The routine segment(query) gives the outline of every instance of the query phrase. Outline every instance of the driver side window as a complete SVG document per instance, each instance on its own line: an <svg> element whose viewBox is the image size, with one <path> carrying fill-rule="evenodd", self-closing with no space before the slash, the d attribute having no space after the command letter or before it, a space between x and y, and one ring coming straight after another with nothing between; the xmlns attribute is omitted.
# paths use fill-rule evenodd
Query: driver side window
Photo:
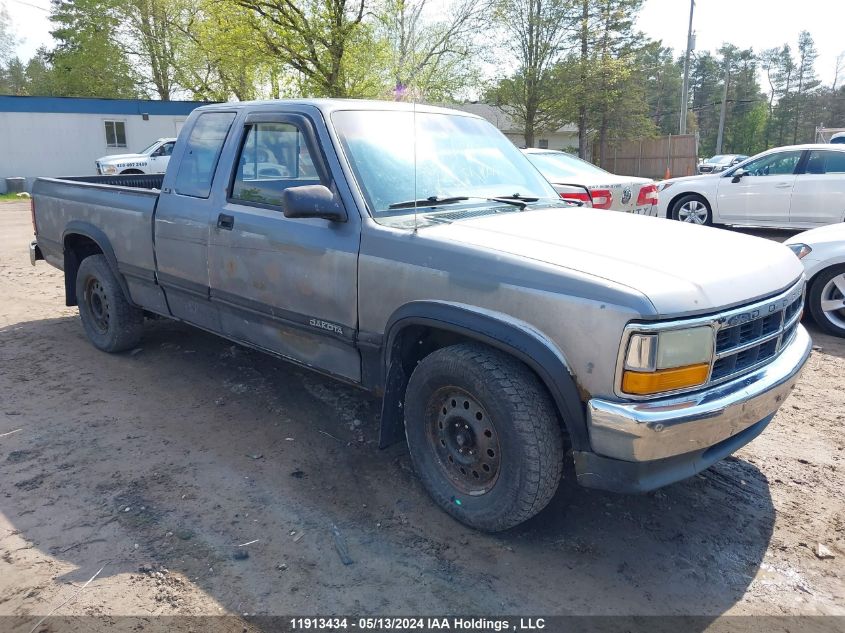
<svg viewBox="0 0 845 633"><path fill-rule="evenodd" d="M295 125L288 123L257 123L248 127L237 165L237 170L232 187L231 198L239 201L280 206L282 193L287 187L320 184L320 180L310 151L301 132Z"/></svg>
<svg viewBox="0 0 845 633"><path fill-rule="evenodd" d="M785 175L793 174L798 163L801 157L802 150L781 152L768 155L747 163L743 168L746 174L753 176L762 176Z"/></svg>

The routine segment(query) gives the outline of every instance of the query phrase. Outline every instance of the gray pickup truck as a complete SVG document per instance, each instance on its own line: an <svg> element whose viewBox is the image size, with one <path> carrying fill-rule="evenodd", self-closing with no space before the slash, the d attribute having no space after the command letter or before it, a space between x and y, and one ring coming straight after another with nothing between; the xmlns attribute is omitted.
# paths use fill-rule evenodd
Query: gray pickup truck
<svg viewBox="0 0 845 633"><path fill-rule="evenodd" d="M569 454L581 485L622 492L643 492L689 477L748 443L766 427L793 387L812 345L801 323L804 282L800 261L781 244L716 229L579 207L562 200L516 147L485 120L459 111L386 102L306 100L219 104L196 109L183 127L165 175L38 179L34 187L32 262L41 258L65 271L66 305L78 305L83 329L96 348L115 353L137 346L146 316L174 318L382 395L381 445L406 439L416 473L436 503L461 522L488 531L507 529L535 515L553 498Z"/></svg>

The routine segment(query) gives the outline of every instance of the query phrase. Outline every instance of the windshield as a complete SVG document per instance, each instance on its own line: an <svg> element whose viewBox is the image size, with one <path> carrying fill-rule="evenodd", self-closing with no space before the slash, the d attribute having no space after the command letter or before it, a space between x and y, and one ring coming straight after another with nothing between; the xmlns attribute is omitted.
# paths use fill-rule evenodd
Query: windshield
<svg viewBox="0 0 845 633"><path fill-rule="evenodd" d="M151 153L156 146L159 145L159 140L156 140L156 141L149 145L139 152L137 153L140 154L146 154Z"/></svg>
<svg viewBox="0 0 845 633"><path fill-rule="evenodd" d="M527 158L535 165L546 178L552 182L560 182L586 174L607 174L610 173L592 164L565 153L559 152L535 153L526 153Z"/></svg>
<svg viewBox="0 0 845 633"><path fill-rule="evenodd" d="M708 163L723 164L730 163L733 158L733 155L716 155L706 161Z"/></svg>
<svg viewBox="0 0 845 633"><path fill-rule="evenodd" d="M466 116L426 112L396 111L339 111L332 114L332 121L373 216L377 220L389 216L414 214L415 208L391 208L408 201L430 199L437 200L468 196L463 205L490 205L491 201L479 200L475 198L510 197L560 199L552 187L509 140L485 120ZM416 212L433 211L431 204Z"/></svg>

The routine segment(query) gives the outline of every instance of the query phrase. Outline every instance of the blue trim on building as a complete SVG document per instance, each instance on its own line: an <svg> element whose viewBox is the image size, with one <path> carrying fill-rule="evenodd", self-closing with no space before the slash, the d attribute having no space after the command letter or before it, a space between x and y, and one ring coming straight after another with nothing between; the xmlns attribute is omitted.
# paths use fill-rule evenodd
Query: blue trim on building
<svg viewBox="0 0 845 633"><path fill-rule="evenodd" d="M0 95L0 112L51 113L101 114L118 115L188 115L196 108L210 102L188 101L166 101L61 97L16 96Z"/></svg>

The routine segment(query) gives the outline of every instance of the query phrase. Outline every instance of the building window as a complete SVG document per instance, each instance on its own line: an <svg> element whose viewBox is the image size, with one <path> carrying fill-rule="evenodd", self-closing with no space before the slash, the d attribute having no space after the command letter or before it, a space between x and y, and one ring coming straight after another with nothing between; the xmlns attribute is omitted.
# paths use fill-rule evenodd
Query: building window
<svg viewBox="0 0 845 633"><path fill-rule="evenodd" d="M538 148L543 149L548 149L549 145L549 143L548 139L539 139L538 142Z"/></svg>
<svg viewBox="0 0 845 633"><path fill-rule="evenodd" d="M105 125L106 143L107 147L126 147L127 145L126 141L125 122L123 121L105 121Z"/></svg>

